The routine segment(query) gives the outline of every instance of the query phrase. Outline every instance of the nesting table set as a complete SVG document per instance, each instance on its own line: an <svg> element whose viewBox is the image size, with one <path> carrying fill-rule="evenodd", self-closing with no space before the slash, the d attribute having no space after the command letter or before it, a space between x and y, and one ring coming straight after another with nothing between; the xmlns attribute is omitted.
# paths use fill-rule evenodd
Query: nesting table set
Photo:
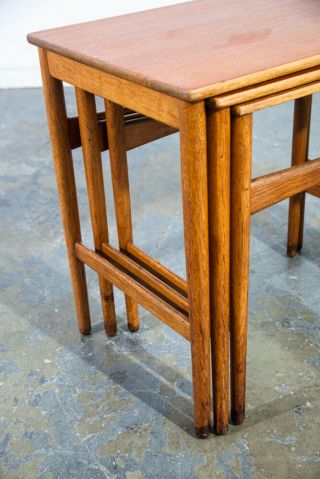
<svg viewBox="0 0 320 479"><path fill-rule="evenodd" d="M318 1L276 0L199 0L174 6L33 33L28 36L29 42L38 46L54 162L79 327L81 334L89 334L91 329L85 270L85 264L98 273L104 322L107 335L114 336L117 328L113 292L113 285L125 292L128 327L133 332L139 330L138 303L150 311L191 343L195 430L198 437L207 437L211 429L211 376L213 404L213 430L217 435L227 433L229 420L229 355L230 371L231 421L240 425L245 417L246 350L247 337L250 230L250 215L290 197L289 213L288 254L293 257L302 246L305 192L320 196L320 159L308 160L308 149L312 94L320 91L320 5ZM180 135L183 213L187 282L137 247L133 240L127 158L126 151L178 131ZM251 179L252 147L252 118L255 111L280 104L295 99L292 157L292 167L257 178ZM95 251L82 243L72 156L72 149L82 147ZM109 149L119 244L118 250L109 244L101 152ZM67 117L62 82L74 85L79 117ZM96 112L95 96L104 98L105 112Z"/></svg>

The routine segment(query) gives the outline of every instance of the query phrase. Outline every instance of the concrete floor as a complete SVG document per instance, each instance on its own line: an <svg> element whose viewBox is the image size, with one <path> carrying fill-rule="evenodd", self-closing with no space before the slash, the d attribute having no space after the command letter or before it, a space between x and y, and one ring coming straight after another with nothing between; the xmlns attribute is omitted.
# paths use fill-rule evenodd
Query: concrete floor
<svg viewBox="0 0 320 479"><path fill-rule="evenodd" d="M290 261L286 256L287 201L255 216L252 222L252 238L247 410L246 423L239 427L232 427L225 437L212 436L203 442L194 438L192 417L193 411L189 344L141 308L141 330L135 335L127 331L122 293L116 293L119 333L115 338L107 339L102 326L96 274L88 273L93 323L93 336L81 338L77 330L41 89L0 91L0 157L1 161L0 214L0 308L1 324L0 353L0 478L5 479L70 479L215 478L219 479L320 478L319 320L320 218L319 200L308 198L303 254ZM184 274L184 259L181 214L178 137L176 135L129 153L135 239L137 244L179 273ZM292 103L256 114L254 133L254 176L289 165L291 143ZM82 162L78 151L75 159L84 241L92 245ZM311 144L311 157L320 156L319 122L320 100L315 98ZM111 240L116 245L115 225L107 158L105 154L106 176ZM67 92L70 113L75 113L72 89Z"/></svg>

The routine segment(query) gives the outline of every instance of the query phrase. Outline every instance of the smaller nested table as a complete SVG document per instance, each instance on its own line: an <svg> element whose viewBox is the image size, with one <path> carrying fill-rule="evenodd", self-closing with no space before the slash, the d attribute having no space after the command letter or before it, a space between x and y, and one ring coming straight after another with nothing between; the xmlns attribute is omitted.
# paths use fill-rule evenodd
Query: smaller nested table
<svg viewBox="0 0 320 479"><path fill-rule="evenodd" d="M84 264L98 272L105 329L110 336L116 334L116 320L112 286L120 288L126 295L128 326L132 332L139 328L137 303L142 305L191 342L195 427L198 437L207 437L211 426L210 383L210 347L212 352L214 431L222 435L228 430L229 366L229 329L231 348L231 418L238 425L245 417L246 343L247 333L250 215L291 196L288 253L293 256L302 244L304 192L319 193L320 160L306 161L312 94L320 90L320 39L319 35L320 3L316 0L306 2L270 0L264 3L259 0L200 0L180 5L29 34L28 40L39 47L40 59L52 147L79 327L82 334L90 334L90 320ZM139 249L133 241L126 151L176 131L180 131L183 211L187 281L179 277ZM287 101L296 99L292 168L251 180L252 112ZM91 250L82 243L71 150L82 145L95 249ZM118 250L109 245L101 154L108 147L110 156L119 243ZM62 81L75 86L79 117L67 118ZM95 95L105 99L105 112L96 112Z"/></svg>

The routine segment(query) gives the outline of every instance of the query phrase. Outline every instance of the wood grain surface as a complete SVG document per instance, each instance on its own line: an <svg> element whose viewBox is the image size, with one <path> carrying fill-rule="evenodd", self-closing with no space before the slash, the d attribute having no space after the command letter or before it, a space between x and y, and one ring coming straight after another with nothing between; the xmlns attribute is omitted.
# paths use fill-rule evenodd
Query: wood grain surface
<svg viewBox="0 0 320 479"><path fill-rule="evenodd" d="M291 164L295 165L303 163L308 160L312 105L312 95L295 100L293 128ZM305 200L305 193L303 192L291 197L289 201L288 224L287 255L290 257L294 257L302 248L303 242L304 222Z"/></svg>
<svg viewBox="0 0 320 479"><path fill-rule="evenodd" d="M251 214L254 214L285 199L291 197L317 185L319 181L320 173L320 158L314 160L297 164L290 168L275 172L253 179L251 183Z"/></svg>
<svg viewBox="0 0 320 479"><path fill-rule="evenodd" d="M126 149L127 151L172 134L177 132L177 130L164 124L137 113L127 113L124 118L126 134ZM81 140L78 116L68 117L68 124L69 140L71 149L75 149L81 147ZM100 111L97 115L98 125L98 144L101 152L108 149L105 113Z"/></svg>
<svg viewBox="0 0 320 479"><path fill-rule="evenodd" d="M250 194L252 151L252 114L232 118L231 173L231 244L230 267L231 312L230 329L231 359L231 419L235 425L241 424L245 418L246 370L247 342L248 316L249 274L250 254Z"/></svg>
<svg viewBox="0 0 320 479"><path fill-rule="evenodd" d="M309 96L320 91L320 81L316 82L313 82L309 84L287 90L273 95L269 95L265 97L243 103L232 108L232 112L236 115L246 115L250 113L274 106L282 104L286 102Z"/></svg>
<svg viewBox="0 0 320 479"><path fill-rule="evenodd" d="M243 103L248 101L257 100L260 98L275 94L308 84L309 85L315 81L320 80L320 67L313 67L315 68L308 69L301 72L283 76L276 80L270 80L255 86L243 88L231 93L226 93L217 97L211 98L207 103L217 109L221 109Z"/></svg>
<svg viewBox="0 0 320 479"><path fill-rule="evenodd" d="M179 128L179 117L180 111L183 101L151 89L88 66L52 52L47 51L47 59L50 75L55 78L101 97L120 105L125 105L130 109L161 122L174 128Z"/></svg>
<svg viewBox="0 0 320 479"><path fill-rule="evenodd" d="M189 101L207 98L213 95L306 69L320 64L320 37L319 32L320 0L269 0L265 2L258 0L199 0L177 5L33 33L28 35L28 42L115 75Z"/></svg>
<svg viewBox="0 0 320 479"><path fill-rule="evenodd" d="M52 153L54 162L57 185L69 263L79 330L82 334L87 335L91 333L91 323L85 269L83 265L76 256L74 248L75 243L82 240L75 179L72 154L69 139L67 115L62 81L52 78L49 71L46 52L39 48L39 55L48 121Z"/></svg>
<svg viewBox="0 0 320 479"><path fill-rule="evenodd" d="M207 137L208 171L209 225L210 281L211 334L213 400L214 422L214 432L219 435L225 434L228 429L229 399L229 334L230 312L230 289L229 285L230 263L230 141L231 135L230 112L228 108L219 111L207 110Z"/></svg>
<svg viewBox="0 0 320 479"><path fill-rule="evenodd" d="M78 259L104 277L136 302L137 302L189 341L190 341L190 329L189 320L187 316L179 312L173 307L144 286L140 284L117 266L113 264L99 254L79 243L75 243L75 252Z"/></svg>
<svg viewBox="0 0 320 479"><path fill-rule="evenodd" d="M127 248L127 253L139 264L154 275L165 282L181 294L187 297L187 284L185 280L169 269L139 248L136 245L128 243Z"/></svg>
<svg viewBox="0 0 320 479"><path fill-rule="evenodd" d="M103 243L109 243L108 226L103 174L102 161L99 145L99 138L95 96L80 89L76 89L76 96L83 155L90 213L95 249L100 251ZM101 300L105 331L110 336L115 336L117 331L116 316L114 301L113 287L111 283L105 280L104 276L99 276L99 280Z"/></svg>
<svg viewBox="0 0 320 479"><path fill-rule="evenodd" d="M196 104L185 104L181 111L180 146L184 231L186 264L189 310L193 385L195 430L197 437L204 438L208 436L211 426L210 389L210 298L209 275L209 246L208 213L207 164L206 112L204 102L200 102Z"/></svg>
<svg viewBox="0 0 320 479"><path fill-rule="evenodd" d="M133 239L130 194L125 134L124 111L123 107L105 99L106 120L110 162L114 201L117 225L118 239L120 250L125 251L128 243L132 243ZM127 322L130 331L134 332L139 329L138 304L130 296L125 295L126 308L127 312Z"/></svg>
<svg viewBox="0 0 320 479"><path fill-rule="evenodd" d="M164 297L168 303L170 303L185 313L188 313L188 301L186 297L180 294L163 281L154 275L120 251L107 244L103 244L102 249L105 256L109 261L113 261L122 267L137 280L148 286L160 296Z"/></svg>

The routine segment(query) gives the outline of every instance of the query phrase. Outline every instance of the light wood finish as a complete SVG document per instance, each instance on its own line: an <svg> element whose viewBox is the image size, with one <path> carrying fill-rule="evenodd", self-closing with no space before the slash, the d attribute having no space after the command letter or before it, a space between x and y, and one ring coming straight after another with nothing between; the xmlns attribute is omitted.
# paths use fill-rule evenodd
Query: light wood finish
<svg viewBox="0 0 320 479"><path fill-rule="evenodd" d="M252 137L252 114L236 117L232 119L231 188L231 317L230 328L231 350L231 417L234 424L241 424L245 418L246 359L247 343L248 299L249 277L250 245L250 195L251 173Z"/></svg>
<svg viewBox="0 0 320 479"><path fill-rule="evenodd" d="M215 109L219 109L226 108L263 97L277 93L318 80L320 80L320 67L316 67L296 74L286 75L275 80L267 81L250 88L243 88L234 92L225 94L208 100L208 104Z"/></svg>
<svg viewBox="0 0 320 479"><path fill-rule="evenodd" d="M314 82L301 87L293 88L277 94L268 96L257 100L253 100L239 105L232 108L233 113L238 116L244 115L273 106L279 105L283 103L310 95L311 95L320 91L320 81Z"/></svg>
<svg viewBox="0 0 320 479"><path fill-rule="evenodd" d="M69 140L70 146L72 150L81 147L81 138L79 124L79 120L78 116L68 117L68 126ZM98 126L98 147L101 152L107 149L106 134L104 125L105 121L105 113L102 118L100 113L97 112L96 119Z"/></svg>
<svg viewBox="0 0 320 479"><path fill-rule="evenodd" d="M320 173L320 159L316 159L302 164L298 164L290 168L272 173L252 180L251 187L251 214L254 214L262 210L287 198L291 197L312 187L318 184Z"/></svg>
<svg viewBox="0 0 320 479"><path fill-rule="evenodd" d="M312 96L308 96L295 101L293 130L292 151L292 156L291 161L292 165L297 165L303 163L307 160L308 156L309 138L310 130L311 114ZM305 201L305 193L303 192L291 197L289 201L288 228L287 253L289 257L293 257L301 250L303 242L304 217ZM303 183L303 178L300 179Z"/></svg>
<svg viewBox="0 0 320 479"><path fill-rule="evenodd" d="M209 205L210 272L211 335L212 359L213 406L214 414L214 433L221 435L226 433L228 429L229 403L229 332L230 306L229 302L230 294L229 281L230 259L230 110L226 109L215 112L208 108L207 115L208 181Z"/></svg>
<svg viewBox="0 0 320 479"><path fill-rule="evenodd" d="M135 245L129 243L127 246L127 251L135 260L137 262L150 272L165 282L181 294L187 297L187 282L182 278L167 268L159 262L150 256Z"/></svg>
<svg viewBox="0 0 320 479"><path fill-rule="evenodd" d="M215 433L224 434L228 426L228 324L231 336L231 414L234 424L240 424L245 416L246 355L250 240L250 214L303 191L317 192L320 161L306 162L306 154L301 154L306 139L295 124L293 168L251 180L252 128L252 112L291 100L296 100L320 91L320 39L317 35L320 16L320 1L272 0L263 3L259 0L199 0L175 6L35 33L28 36L29 41L48 51L40 52L49 120L64 224L80 329L84 332L91 331L83 262L98 272L103 296L112 283L126 293L129 329L138 330L138 302L191 342L195 426L198 437L207 437L210 427L210 342L212 346ZM187 283L133 245L126 150L178 131L180 135L182 189ZM82 245L76 197L71 149L83 145L96 253ZM108 148L110 155L120 251L109 246L108 241L100 152ZM80 119L67 119L63 97L62 81L76 86ZM299 195L292 210L291 244L299 226L298 247L302 241L303 195ZM107 115L96 114L93 95L104 97Z"/></svg>
<svg viewBox="0 0 320 479"><path fill-rule="evenodd" d="M108 260L114 261L119 265L125 268L128 272L132 274L135 279L139 279L142 283L147 285L151 289L157 292L161 296L165 298L167 302L171 302L175 307L181 309L184 313L188 313L188 301L187 299L151 273L124 254L107 244L102 244L102 250Z"/></svg>
<svg viewBox="0 0 320 479"><path fill-rule="evenodd" d="M180 128L181 166L184 230L189 308L194 402L195 429L198 437L207 437L210 430L210 315L209 292L209 266L208 221L207 165L206 126L206 116L204 102L193 104L186 103L181 110Z"/></svg>
<svg viewBox="0 0 320 479"><path fill-rule="evenodd" d="M114 75L188 101L200 100L224 92L250 85L315 66L320 64L320 40L318 35L320 12L319 0L298 1L294 0L269 0L263 3L259 0L200 0L159 9L53 29L28 35L29 42Z"/></svg>
<svg viewBox="0 0 320 479"><path fill-rule="evenodd" d="M307 190L307 194L308 193L316 197L319 197L320 199L320 184L318 185L317 185Z"/></svg>
<svg viewBox="0 0 320 479"><path fill-rule="evenodd" d="M128 119L125 123L125 131L126 151L142 146L148 143L162 138L175 133L179 130L170 126L164 124L151 118L144 117L142 118L130 121Z"/></svg>
<svg viewBox="0 0 320 479"><path fill-rule="evenodd" d="M155 294L132 278L126 273L113 264L90 249L79 243L75 244L75 251L78 259L93 269L99 274L102 275L109 281L140 304L149 311L156 316L186 339L190 341L190 328L188 318Z"/></svg>
<svg viewBox="0 0 320 479"><path fill-rule="evenodd" d="M127 244L133 242L130 196L127 158L125 141L124 108L112 102L105 100L106 117L106 121L108 140L114 200L118 234L119 246L121 251L126 251ZM139 330L138 304L126 295L125 299L126 304L128 328L133 332Z"/></svg>
<svg viewBox="0 0 320 479"><path fill-rule="evenodd" d="M94 242L95 250L101 251L103 243L108 243L109 239L108 233L107 216L102 166L101 155L99 145L99 138L95 98L92 94L76 88L76 96L79 119L79 123L87 188ZM99 282L104 324L106 333L110 336L116 335L117 329L113 289L112 284L105 280L104 276L99 276Z"/></svg>
<svg viewBox="0 0 320 479"><path fill-rule="evenodd" d="M39 55L41 68L43 87L46 105L52 151L54 162L60 205L70 269L72 283L78 323L80 332L85 335L90 334L91 330L90 313L89 308L87 288L84 266L77 258L74 252L74 246L75 242L81 242L81 234L75 182L72 155L69 142L68 133L68 127L64 95L62 82L51 77L48 67L46 52L39 48Z"/></svg>
<svg viewBox="0 0 320 479"><path fill-rule="evenodd" d="M175 128L179 128L179 109L182 102L179 100L159 93L149 88L144 87L116 77L88 66L58 55L49 51L47 55L50 73L54 77L60 79L70 84L116 103L124 106L170 126Z"/></svg>
<svg viewBox="0 0 320 479"><path fill-rule="evenodd" d="M125 113L125 126L126 150L128 151L177 132L178 130L140 114L136 114L136 115ZM68 118L68 125L70 144L71 149L75 149L81 146L81 141L78 117ZM101 152L108 149L108 145L106 127L105 113L103 112L97 114L98 128L98 144Z"/></svg>

